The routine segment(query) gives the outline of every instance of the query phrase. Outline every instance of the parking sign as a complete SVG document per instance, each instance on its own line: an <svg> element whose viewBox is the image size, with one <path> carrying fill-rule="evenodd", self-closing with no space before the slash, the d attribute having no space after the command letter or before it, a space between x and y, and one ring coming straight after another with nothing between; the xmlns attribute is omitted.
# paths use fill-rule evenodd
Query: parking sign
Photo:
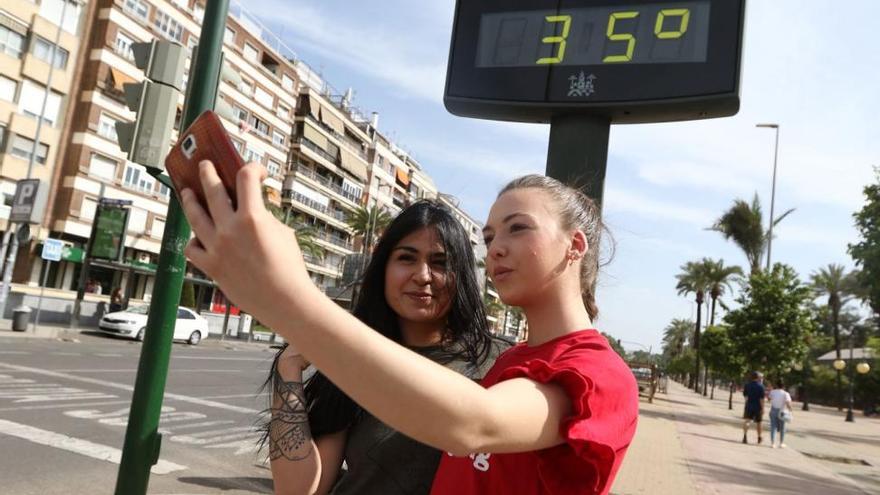
<svg viewBox="0 0 880 495"><path fill-rule="evenodd" d="M64 245L62 241L49 238L44 241L41 256L45 260L57 262L61 260Z"/></svg>

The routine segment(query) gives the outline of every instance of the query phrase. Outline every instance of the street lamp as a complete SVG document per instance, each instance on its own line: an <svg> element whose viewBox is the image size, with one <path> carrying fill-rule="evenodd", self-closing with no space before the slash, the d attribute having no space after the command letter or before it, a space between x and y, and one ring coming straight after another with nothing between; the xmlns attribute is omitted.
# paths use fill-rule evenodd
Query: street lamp
<svg viewBox="0 0 880 495"><path fill-rule="evenodd" d="M774 123L767 123L763 124L757 124L756 127L761 128L770 128L775 130L774 159L772 181L771 196L770 219L768 234L767 257L766 268L769 273L771 265L771 251L773 235L774 212L775 206L775 197L777 166L778 150L779 134L779 125Z"/></svg>
<svg viewBox="0 0 880 495"><path fill-rule="evenodd" d="M850 368L849 387L849 394L848 409L845 421L850 422L854 422L854 416L853 412L854 402L854 388L855 370L860 374L867 374L870 370L870 366L867 362L862 362L857 365ZM851 332L850 337L850 363L854 362L853 361L854 334L853 336ZM838 361L835 361L835 368Z"/></svg>

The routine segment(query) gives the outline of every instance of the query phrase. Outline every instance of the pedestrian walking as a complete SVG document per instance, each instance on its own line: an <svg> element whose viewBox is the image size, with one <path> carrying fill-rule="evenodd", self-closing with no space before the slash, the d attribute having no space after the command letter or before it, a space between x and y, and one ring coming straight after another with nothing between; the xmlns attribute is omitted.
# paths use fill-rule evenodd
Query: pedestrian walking
<svg viewBox="0 0 880 495"><path fill-rule="evenodd" d="M757 431L757 444L762 443L762 422L764 409L765 393L765 388L763 384L763 374L755 370L751 374L751 381L744 386L743 390L743 394L746 399L744 410L743 436L742 443L748 444L747 436L750 425L754 421Z"/></svg>
<svg viewBox="0 0 880 495"><path fill-rule="evenodd" d="M111 293L110 302L109 312L117 312L122 310L123 306L123 299L120 287L115 287Z"/></svg>
<svg viewBox="0 0 880 495"><path fill-rule="evenodd" d="M786 422L790 421L792 413L791 405L792 401L790 394L786 391L784 381L780 378L769 393L770 407L769 417L770 421L770 433L771 447L776 449L775 436L776 432L779 431L779 447L786 448L784 441L786 426Z"/></svg>
<svg viewBox="0 0 880 495"><path fill-rule="evenodd" d="M353 315L382 335L424 357L473 379L482 378L500 352L510 346L489 333L480 287L473 269L475 261L467 233L449 209L433 201L419 201L404 209L388 226L373 252L363 277L363 283ZM307 364L294 345L287 345L276 357L267 384L272 390L271 417L265 422L263 442L268 443L275 493L316 493L384 495L429 493L442 451L417 441L391 428L355 403L320 371L303 383L303 371ZM304 429L309 429L313 440L305 442ZM343 461L348 469L342 474Z"/></svg>
<svg viewBox="0 0 880 495"><path fill-rule="evenodd" d="M234 303L277 331L354 401L389 426L414 439L450 453L442 456L430 493L436 495L607 494L635 433L638 413L638 389L632 372L592 323L597 313L593 289L599 264L599 239L602 228L599 209L586 195L545 176L525 176L505 186L493 205L483 232L487 248L487 268L504 303L522 307L529 324L528 340L503 353L479 384L384 337L328 299L310 280L294 234L266 210L261 193L266 169L253 162L238 172L235 207L210 161L200 163L200 175L207 199L207 211L189 189L181 191L183 207L197 237L187 245L185 254L200 269L214 279ZM315 455L307 448L297 450L313 440L305 421L289 421L289 435L279 439L281 447L304 456ZM454 277L471 276L456 271Z"/></svg>

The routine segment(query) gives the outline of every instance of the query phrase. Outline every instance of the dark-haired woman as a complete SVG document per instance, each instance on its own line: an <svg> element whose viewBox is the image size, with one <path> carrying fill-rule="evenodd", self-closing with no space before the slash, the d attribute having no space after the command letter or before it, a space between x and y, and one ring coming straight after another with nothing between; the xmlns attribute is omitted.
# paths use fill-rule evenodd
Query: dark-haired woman
<svg viewBox="0 0 880 495"><path fill-rule="evenodd" d="M551 178L533 175L516 179L503 188L493 205L483 232L488 252L486 265L504 303L522 307L529 324L528 340L504 352L478 384L384 338L341 310L315 287L299 257L295 236L264 210L260 186L266 171L257 164L246 165L238 174L237 206L235 211L212 164L201 163L202 185L208 192L208 212L201 207L192 191L181 192L184 209L198 238L185 249L193 263L214 278L235 303L271 325L366 410L411 437L451 453L443 456L431 490L431 495L535 495L607 495L636 430L639 394L633 373L592 324L598 310L592 293L598 266L598 246L602 225L599 210L589 197Z"/></svg>
<svg viewBox="0 0 880 495"><path fill-rule="evenodd" d="M390 224L376 247L365 273L354 316L391 340L470 378L477 379L493 362L500 346L489 335L476 275L473 251L463 228L446 208L433 202L420 201L404 209ZM307 363L290 344L277 356L271 381L273 388L272 417L265 426L276 493L380 494L384 495L428 493L441 457L440 451L416 441L392 429L362 409L319 372L302 384L302 372ZM300 431L307 427L313 439L307 441ZM339 479L342 461L347 463L347 472Z"/></svg>

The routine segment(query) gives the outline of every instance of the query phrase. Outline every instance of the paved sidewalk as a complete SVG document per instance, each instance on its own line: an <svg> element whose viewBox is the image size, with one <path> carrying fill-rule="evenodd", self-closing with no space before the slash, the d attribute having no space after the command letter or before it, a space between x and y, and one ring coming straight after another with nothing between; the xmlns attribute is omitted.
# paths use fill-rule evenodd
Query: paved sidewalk
<svg viewBox="0 0 880 495"><path fill-rule="evenodd" d="M769 426L765 419L764 444L757 445L753 426L746 446L742 444L741 413L743 406L742 396L735 393L733 410L728 410L726 390L716 390L715 401L702 397L670 381L668 394L657 394L653 405L642 400L639 429L612 490L613 494L716 494L720 495L761 494L828 494L859 495L880 493L880 420L857 414L855 423L845 423L843 413L833 408L812 405L809 412L800 411L800 403L795 403L794 420L789 425L785 449L770 449L769 444Z"/></svg>

